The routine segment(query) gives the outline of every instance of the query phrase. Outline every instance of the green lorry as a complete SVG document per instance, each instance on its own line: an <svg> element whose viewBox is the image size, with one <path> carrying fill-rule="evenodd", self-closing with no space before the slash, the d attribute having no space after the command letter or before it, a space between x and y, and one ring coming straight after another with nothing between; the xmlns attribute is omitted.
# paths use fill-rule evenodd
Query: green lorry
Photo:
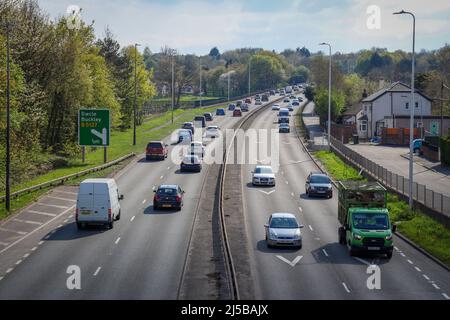
<svg viewBox="0 0 450 320"><path fill-rule="evenodd" d="M339 195L338 200L338 219L341 225L338 231L339 243L343 245L347 245L350 255L353 256L360 252L373 252L387 255L388 260L392 257L393 247L393 234L396 230L396 225L391 224L387 207L387 192L385 188L377 182L347 181L343 182L338 182Z"/></svg>

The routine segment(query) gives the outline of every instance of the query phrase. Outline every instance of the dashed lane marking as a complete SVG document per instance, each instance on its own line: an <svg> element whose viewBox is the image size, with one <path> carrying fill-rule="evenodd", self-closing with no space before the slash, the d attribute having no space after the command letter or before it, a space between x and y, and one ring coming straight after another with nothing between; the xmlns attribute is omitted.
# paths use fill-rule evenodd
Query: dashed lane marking
<svg viewBox="0 0 450 320"><path fill-rule="evenodd" d="M343 282L342 284L344 288L347 292L348 293L350 293L350 291L346 284Z"/></svg>
<svg viewBox="0 0 450 320"><path fill-rule="evenodd" d="M329 256L326 250L324 249L322 249L322 250L326 257L330 257Z"/></svg>
<svg viewBox="0 0 450 320"><path fill-rule="evenodd" d="M442 293L443 297L448 300L450 300L450 298L446 293Z"/></svg>
<svg viewBox="0 0 450 320"><path fill-rule="evenodd" d="M13 271L13 268L8 268L10 269L6 270L6 274L11 273L9 272Z"/></svg>
<svg viewBox="0 0 450 320"><path fill-rule="evenodd" d="M132 222L135 218L135 216L131 217L130 221Z"/></svg>
<svg viewBox="0 0 450 320"><path fill-rule="evenodd" d="M54 217L58 214L49 213L40 211L32 210L27 210L24 212L26 212L42 215L47 216Z"/></svg>
<svg viewBox="0 0 450 320"><path fill-rule="evenodd" d="M26 235L27 233L28 232L19 231L5 228L1 227L0 226L0 230L3 231L17 233L21 235Z"/></svg>
<svg viewBox="0 0 450 320"><path fill-rule="evenodd" d="M118 244L121 238L119 236L115 242L116 246Z"/></svg>
<svg viewBox="0 0 450 320"><path fill-rule="evenodd" d="M21 261L23 260L19 260L14 264L18 265L23 262Z"/></svg>
<svg viewBox="0 0 450 320"><path fill-rule="evenodd" d="M421 269L416 266L416 268L415 266L416 271L421 272Z"/></svg>
<svg viewBox="0 0 450 320"><path fill-rule="evenodd" d="M438 286L434 283L432 285L435 289L440 290L440 287Z"/></svg>
<svg viewBox="0 0 450 320"><path fill-rule="evenodd" d="M298 207L298 208L301 214L303 211L301 207L300 207Z"/></svg>
<svg viewBox="0 0 450 320"><path fill-rule="evenodd" d="M145 204L147 200L145 198L142 202L142 204Z"/></svg>
<svg viewBox="0 0 450 320"><path fill-rule="evenodd" d="M49 204L39 202L35 204L40 205L51 207L63 209L70 209L75 206L70 207L64 206L59 205Z"/></svg>
<svg viewBox="0 0 450 320"><path fill-rule="evenodd" d="M72 202L76 202L77 201L73 199L61 198L62 197L47 196L48 198L53 199L59 200Z"/></svg>
<svg viewBox="0 0 450 320"><path fill-rule="evenodd" d="M311 225L308 225L309 228L312 232L313 230L313 229Z"/></svg>
<svg viewBox="0 0 450 320"><path fill-rule="evenodd" d="M423 277L427 280L429 281L431 279L426 275L424 273Z"/></svg>
<svg viewBox="0 0 450 320"><path fill-rule="evenodd" d="M407 259L407 262L412 265L413 263L411 260Z"/></svg>
<svg viewBox="0 0 450 320"><path fill-rule="evenodd" d="M97 276L101 269L101 267L98 267L94 273L93 276Z"/></svg>
<svg viewBox="0 0 450 320"><path fill-rule="evenodd" d="M12 220L18 222L23 223L37 225L42 225L43 223L35 221L27 220L16 219L18 218Z"/></svg>
<svg viewBox="0 0 450 320"><path fill-rule="evenodd" d="M26 253L23 257L23 259L25 259L29 257L30 253Z"/></svg>

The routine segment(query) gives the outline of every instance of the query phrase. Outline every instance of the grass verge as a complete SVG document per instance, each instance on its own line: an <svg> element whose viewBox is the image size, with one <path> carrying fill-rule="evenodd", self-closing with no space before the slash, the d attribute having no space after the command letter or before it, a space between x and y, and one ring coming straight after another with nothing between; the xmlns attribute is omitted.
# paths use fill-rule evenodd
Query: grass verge
<svg viewBox="0 0 450 320"><path fill-rule="evenodd" d="M388 207L391 221L398 224L398 231L428 252L443 262L450 267L450 230L442 224L417 210L411 211L407 203L399 199L397 195L392 193L388 193ZM313 153L322 163L331 176L336 180L364 180L354 168L344 163L336 154L326 151L321 151Z"/></svg>

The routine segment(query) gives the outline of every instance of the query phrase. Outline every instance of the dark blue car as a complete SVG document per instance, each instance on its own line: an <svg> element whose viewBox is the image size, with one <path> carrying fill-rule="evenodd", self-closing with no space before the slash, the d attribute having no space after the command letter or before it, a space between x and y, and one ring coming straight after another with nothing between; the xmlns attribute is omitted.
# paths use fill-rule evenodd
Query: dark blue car
<svg viewBox="0 0 450 320"><path fill-rule="evenodd" d="M183 203L183 199L184 191L177 185L160 185L154 192L153 207L155 211L162 208L173 208L177 210L181 210Z"/></svg>
<svg viewBox="0 0 450 320"><path fill-rule="evenodd" d="M225 114L226 114L224 109L222 108L220 108L216 110L216 116L225 116Z"/></svg>

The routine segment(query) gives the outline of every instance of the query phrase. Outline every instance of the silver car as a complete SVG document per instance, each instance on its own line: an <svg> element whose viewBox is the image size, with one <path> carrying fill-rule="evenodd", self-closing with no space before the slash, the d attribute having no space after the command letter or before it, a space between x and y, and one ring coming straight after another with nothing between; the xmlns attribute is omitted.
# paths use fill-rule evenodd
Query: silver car
<svg viewBox="0 0 450 320"><path fill-rule="evenodd" d="M269 166L256 166L255 170L252 173L252 184L254 185L258 185L275 186L275 175L273 172L272 168Z"/></svg>
<svg viewBox="0 0 450 320"><path fill-rule="evenodd" d="M272 213L267 224L265 224L265 239L268 247L270 248L276 246L286 246L295 247L301 249L302 245L302 237L300 229L305 227L299 223L294 215L290 213Z"/></svg>

